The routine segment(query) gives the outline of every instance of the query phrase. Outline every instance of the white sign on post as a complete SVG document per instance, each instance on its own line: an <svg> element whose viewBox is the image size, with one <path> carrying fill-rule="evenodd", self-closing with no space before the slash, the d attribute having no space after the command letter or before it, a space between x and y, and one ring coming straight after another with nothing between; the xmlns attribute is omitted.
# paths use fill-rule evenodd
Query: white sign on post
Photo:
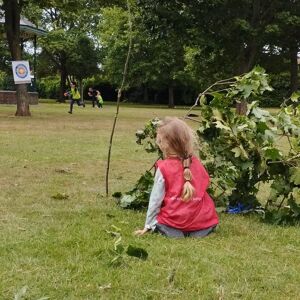
<svg viewBox="0 0 300 300"><path fill-rule="evenodd" d="M15 84L20 84L31 83L31 78L30 73L29 62L27 61L12 61L12 67L14 80Z"/></svg>

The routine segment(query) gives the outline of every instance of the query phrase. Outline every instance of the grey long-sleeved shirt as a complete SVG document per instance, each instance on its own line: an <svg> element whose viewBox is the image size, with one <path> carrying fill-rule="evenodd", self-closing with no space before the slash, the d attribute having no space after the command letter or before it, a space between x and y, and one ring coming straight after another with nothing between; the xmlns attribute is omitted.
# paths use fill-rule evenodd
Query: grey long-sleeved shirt
<svg viewBox="0 0 300 300"><path fill-rule="evenodd" d="M151 192L149 202L146 219L145 226L145 228L149 229L154 230L157 223L157 222L156 218L160 210L161 205L165 195L165 182L162 174L158 167L157 169L154 180L154 184Z"/></svg>

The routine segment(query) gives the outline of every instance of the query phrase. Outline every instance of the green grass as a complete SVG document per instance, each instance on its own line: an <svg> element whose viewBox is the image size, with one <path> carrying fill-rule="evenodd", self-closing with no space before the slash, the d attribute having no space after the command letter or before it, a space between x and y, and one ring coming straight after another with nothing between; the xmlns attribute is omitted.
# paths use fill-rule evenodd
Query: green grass
<svg viewBox="0 0 300 300"><path fill-rule="evenodd" d="M15 294L24 286L28 287L24 299L83 299L299 299L300 291L300 247L299 228L291 227L284 228L263 224L255 217L220 215L220 225L216 233L204 239L171 240L154 234L136 238L131 233L144 225L145 213L119 209L111 197L105 198L105 172L108 143L115 110L115 106L106 106L101 112L88 106L84 109L75 107L73 115L67 114L68 104L43 104L31 107L32 118L14 118L15 106L0 106L0 266L0 299L14 299ZM113 147L110 180L110 192L128 190L145 170L152 166L154 157L145 153L141 147L135 144L134 132L143 126L146 121L156 116L174 115L181 116L184 110L172 110L149 107L138 108L128 105L121 108ZM115 231L114 226L121 228L123 246L132 245L146 249L149 255L146 261L124 255L121 266L113 266L109 264L114 257L111 253L116 239L105 231ZM69 195L68 199L58 200L51 198L59 193Z"/></svg>

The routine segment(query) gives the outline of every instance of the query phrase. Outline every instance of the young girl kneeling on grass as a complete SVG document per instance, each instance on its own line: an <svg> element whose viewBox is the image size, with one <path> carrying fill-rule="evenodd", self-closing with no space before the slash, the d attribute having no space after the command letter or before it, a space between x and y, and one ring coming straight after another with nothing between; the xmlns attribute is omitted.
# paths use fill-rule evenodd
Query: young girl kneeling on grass
<svg viewBox="0 0 300 300"><path fill-rule="evenodd" d="M161 123L157 131L157 143L163 153L164 160L159 160L156 165L156 171L153 188L151 194L147 213L146 222L144 229L135 231L135 235L142 235L151 230L159 232L164 235L177 238L189 236L192 237L204 237L211 233L218 224L218 218L213 201L206 191L209 184L209 175L199 160L193 154L194 138L194 134L190 127L187 126L185 122L176 118L165 118Z"/></svg>

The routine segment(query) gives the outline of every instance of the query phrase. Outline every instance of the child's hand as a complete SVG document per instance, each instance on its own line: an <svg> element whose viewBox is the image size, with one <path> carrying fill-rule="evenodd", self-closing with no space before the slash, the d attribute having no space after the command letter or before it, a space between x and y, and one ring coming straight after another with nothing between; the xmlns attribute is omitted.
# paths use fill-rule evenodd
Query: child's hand
<svg viewBox="0 0 300 300"><path fill-rule="evenodd" d="M149 229L145 228L141 230L136 230L134 233L134 235L142 236L143 234L144 236L145 232L146 234Z"/></svg>

